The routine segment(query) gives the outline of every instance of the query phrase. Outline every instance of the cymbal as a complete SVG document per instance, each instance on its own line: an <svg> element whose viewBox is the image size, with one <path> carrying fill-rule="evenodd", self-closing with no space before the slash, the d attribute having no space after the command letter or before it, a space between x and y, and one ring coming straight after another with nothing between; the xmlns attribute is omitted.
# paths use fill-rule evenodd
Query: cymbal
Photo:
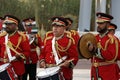
<svg viewBox="0 0 120 80"><path fill-rule="evenodd" d="M93 57L93 54L95 53L90 52L88 49L88 44L91 43L96 47L97 47L97 44L95 35L91 33L85 33L87 34L83 34L79 40L78 45L78 50L80 55L84 58L88 59L92 57Z"/></svg>

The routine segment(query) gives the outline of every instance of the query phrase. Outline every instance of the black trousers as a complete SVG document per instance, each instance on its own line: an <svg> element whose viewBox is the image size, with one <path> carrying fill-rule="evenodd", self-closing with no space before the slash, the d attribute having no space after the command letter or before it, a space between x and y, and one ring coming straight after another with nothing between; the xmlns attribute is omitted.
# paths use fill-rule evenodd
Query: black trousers
<svg viewBox="0 0 120 80"><path fill-rule="evenodd" d="M28 80L27 77L28 76L29 76L29 80L36 80L36 76L37 64L25 64L25 73L22 77L22 80Z"/></svg>
<svg viewBox="0 0 120 80"><path fill-rule="evenodd" d="M0 80L11 80L7 72L7 70L6 70L2 72L0 72Z"/></svg>

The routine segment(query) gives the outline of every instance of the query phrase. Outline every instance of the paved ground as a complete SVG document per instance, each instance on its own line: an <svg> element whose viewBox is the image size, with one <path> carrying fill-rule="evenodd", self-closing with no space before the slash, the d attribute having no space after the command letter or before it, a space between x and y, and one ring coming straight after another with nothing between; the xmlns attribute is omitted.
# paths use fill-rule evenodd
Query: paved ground
<svg viewBox="0 0 120 80"><path fill-rule="evenodd" d="M73 80L90 80L90 67L91 65L90 60L82 59L80 59L73 71L74 72L73 76Z"/></svg>
<svg viewBox="0 0 120 80"><path fill-rule="evenodd" d="M90 69L74 69L73 80L90 80Z"/></svg>

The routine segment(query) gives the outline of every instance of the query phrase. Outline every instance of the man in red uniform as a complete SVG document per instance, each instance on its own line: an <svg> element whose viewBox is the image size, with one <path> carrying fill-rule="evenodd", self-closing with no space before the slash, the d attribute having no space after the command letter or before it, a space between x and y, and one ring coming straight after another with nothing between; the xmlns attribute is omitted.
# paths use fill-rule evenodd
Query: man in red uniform
<svg viewBox="0 0 120 80"><path fill-rule="evenodd" d="M110 23L110 26L108 28L109 33L114 35L115 33L116 28L117 30L117 25L113 24L115 23Z"/></svg>
<svg viewBox="0 0 120 80"><path fill-rule="evenodd" d="M64 18L67 20L68 24L66 27L66 30L70 32L72 36L75 41L76 47L78 45L78 41L80 38L79 33L77 31L73 30L71 30L72 25L73 21L71 18Z"/></svg>
<svg viewBox="0 0 120 80"><path fill-rule="evenodd" d="M114 35L117 28L117 25L113 23L110 23L110 26L108 27L108 30L110 35L111 34ZM120 54L118 54L118 60L120 60ZM120 79L120 71L119 71L119 79ZM119 52L120 52L120 48L119 48ZM119 43L120 44L120 43ZM119 47L120 47L120 46Z"/></svg>
<svg viewBox="0 0 120 80"><path fill-rule="evenodd" d="M5 19L3 23L6 25L5 30L6 32L1 33L0 36L0 66L2 70L0 70L1 71L3 72L0 72L0 79L2 80L17 80L15 79L16 75L18 76L18 80L22 80L22 76L25 72L24 62L24 58L25 60L28 55L29 57L30 48L28 38L23 34L19 32L18 31L19 19L14 16L10 15L5 15L4 19ZM13 67L10 71L8 70L11 64L12 68ZM12 79L11 75L12 76L15 78ZM7 72L7 75L4 74L5 73ZM8 76L6 76L9 75L9 79ZM12 70L12 74L11 72Z"/></svg>
<svg viewBox="0 0 120 80"><path fill-rule="evenodd" d="M109 34L108 29L109 25L110 27L110 22L113 18L112 16L104 13L98 13L96 14L97 16L97 21L96 21L98 26L97 29L97 30L99 33L96 37L97 45L97 49L95 49L94 45L90 44L88 47L89 51L93 51L96 52L92 59L91 75L91 80L119 80L119 68L117 62L117 58L119 54L118 49L119 51L119 42L117 38L113 35Z"/></svg>
<svg viewBox="0 0 120 80"><path fill-rule="evenodd" d="M63 73L63 78L64 76L65 80L72 80L73 74L73 68L76 64L78 60L78 54L75 43L74 44L74 40L69 32L65 31L66 29L66 27L68 23L65 19L66 18L61 17L58 17L50 19L52 20L52 31L47 33L44 40L44 48L39 58L40 58L40 67L46 68L47 67L54 66L58 66L58 64L61 68L61 73ZM53 80L63 80L61 79L54 79L56 78L52 79ZM45 79L51 80L49 78L49 77Z"/></svg>
<svg viewBox="0 0 120 80"><path fill-rule="evenodd" d="M1 16L0 18L0 30L2 30L3 20L4 20Z"/></svg>
<svg viewBox="0 0 120 80"><path fill-rule="evenodd" d="M37 52L38 46L40 50L42 46L42 41L40 35L39 34L35 32L36 33L32 32L32 29L36 27L36 23L34 18L28 18L23 20L24 24L24 26L26 30L25 30L30 42L29 41L31 50L30 55L26 60L25 63L25 71L26 71L24 75L23 74L23 79L21 80L28 80L27 77L29 74L29 80L36 80L36 72L37 66L38 56Z"/></svg>

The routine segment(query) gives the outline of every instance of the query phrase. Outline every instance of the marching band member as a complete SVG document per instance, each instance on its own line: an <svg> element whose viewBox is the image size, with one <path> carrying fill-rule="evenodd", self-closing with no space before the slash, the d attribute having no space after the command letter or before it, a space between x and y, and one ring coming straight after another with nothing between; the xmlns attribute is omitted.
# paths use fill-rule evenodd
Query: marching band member
<svg viewBox="0 0 120 80"><path fill-rule="evenodd" d="M104 13L99 13L95 14L97 15L97 21L96 21L98 26L97 29L97 30L99 33L100 34L96 35L97 46L97 50L94 46L95 45L89 44L88 47L89 51L95 52L94 56L92 58L91 76L91 80L119 80L119 68L117 62L118 57L119 53L119 42L118 38L117 38L113 35L109 34L108 27L110 26L110 22L113 18L112 16Z"/></svg>
<svg viewBox="0 0 120 80"><path fill-rule="evenodd" d="M63 80L66 79L64 80L72 80L73 76L73 68L76 64L78 60L78 54L74 40L71 35L71 33L66 31L66 27L68 23L65 19L66 18L60 17L58 17L54 18L54 17L50 20L52 20L52 31L51 31L47 33L46 34L44 41L44 48L42 52L39 57L40 61L39 60L40 64L40 67L46 68L48 67L57 66L61 66L61 73L63 73L63 76L61 79L57 79L55 78L53 79L52 77L52 80ZM46 78L47 79L51 80L51 79L48 78L50 77ZM63 79L62 78L65 77L63 78L65 79Z"/></svg>
<svg viewBox="0 0 120 80"><path fill-rule="evenodd" d="M113 24L115 23L110 23L110 27L109 25L108 28L109 34L113 34L114 35L117 28L117 25Z"/></svg>
<svg viewBox="0 0 120 80"><path fill-rule="evenodd" d="M0 18L0 32L2 30L3 22L4 19L1 17Z"/></svg>
<svg viewBox="0 0 120 80"><path fill-rule="evenodd" d="M37 51L38 47L37 49L38 46L40 50L42 46L42 41L40 35L37 33L32 32L32 30L35 26L36 28L36 23L34 18L28 18L23 20L26 33L28 37L30 42L29 41L31 50L30 52L30 56L26 59L25 64L25 74L23 75L23 79L21 80L28 80L27 77L29 74L29 80L36 80L36 74L37 66L38 56Z"/></svg>
<svg viewBox="0 0 120 80"><path fill-rule="evenodd" d="M24 58L25 60L28 55L29 57L30 48L28 38L23 34L19 32L18 31L18 26L20 22L18 18L14 16L10 15L5 15L3 24L4 24L7 26L4 28L5 32L1 33L0 36L0 79L3 80L16 80L16 78L18 78L17 80L22 80L22 75L23 75L25 71L24 62Z"/></svg>
<svg viewBox="0 0 120 80"><path fill-rule="evenodd" d="M80 36L78 32L72 29L71 29L73 21L71 18L65 18L68 23L68 25L66 27L66 31L69 31L70 32L72 36L75 41L76 47L78 45L78 41L80 38Z"/></svg>

